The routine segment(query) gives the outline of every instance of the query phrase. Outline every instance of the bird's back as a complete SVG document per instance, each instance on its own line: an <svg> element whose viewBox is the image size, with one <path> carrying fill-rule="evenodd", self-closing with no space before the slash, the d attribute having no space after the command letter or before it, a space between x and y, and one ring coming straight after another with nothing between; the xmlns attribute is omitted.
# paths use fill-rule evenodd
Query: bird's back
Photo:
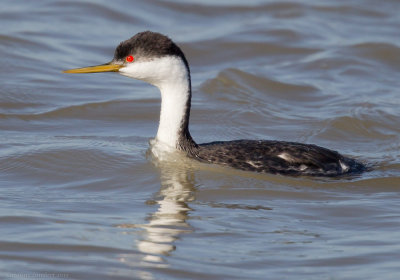
<svg viewBox="0 0 400 280"><path fill-rule="evenodd" d="M338 152L314 145L280 141L256 140L237 140L233 141L221 141L202 144L199 145L195 156L202 161L223 165L243 170L264 173L291 175L328 176L336 176L345 174L362 172L366 169L364 165L352 159L342 156Z"/></svg>

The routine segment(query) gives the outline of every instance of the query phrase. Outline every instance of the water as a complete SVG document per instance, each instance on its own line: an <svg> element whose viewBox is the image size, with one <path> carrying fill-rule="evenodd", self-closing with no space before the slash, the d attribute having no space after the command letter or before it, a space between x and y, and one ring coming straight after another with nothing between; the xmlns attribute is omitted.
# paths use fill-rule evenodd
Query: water
<svg viewBox="0 0 400 280"><path fill-rule="evenodd" d="M0 279L400 279L400 238L400 97L400 18L398 1L227 1L20 1L2 0L0 12L0 200ZM334 149L374 166L374 170L359 176L338 179L302 178L255 174L194 163L181 157L164 164L147 155L148 140L156 134L160 103L158 89L113 73L86 75L65 75L61 70L103 63L110 60L118 43L143 30L152 30L167 34L182 47L191 65L193 88L191 132L197 142L238 139L275 139L312 143Z"/></svg>

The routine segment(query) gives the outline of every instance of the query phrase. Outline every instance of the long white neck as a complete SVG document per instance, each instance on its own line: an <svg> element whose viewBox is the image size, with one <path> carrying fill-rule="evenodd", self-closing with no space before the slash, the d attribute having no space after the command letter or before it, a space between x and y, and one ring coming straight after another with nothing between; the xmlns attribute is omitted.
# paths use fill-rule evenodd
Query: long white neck
<svg viewBox="0 0 400 280"><path fill-rule="evenodd" d="M190 107L190 90L190 86L187 74L175 78L174 80L159 86L161 94L161 105L160 120L156 140L173 148L178 148L179 144L179 138L187 127L188 123L187 120Z"/></svg>

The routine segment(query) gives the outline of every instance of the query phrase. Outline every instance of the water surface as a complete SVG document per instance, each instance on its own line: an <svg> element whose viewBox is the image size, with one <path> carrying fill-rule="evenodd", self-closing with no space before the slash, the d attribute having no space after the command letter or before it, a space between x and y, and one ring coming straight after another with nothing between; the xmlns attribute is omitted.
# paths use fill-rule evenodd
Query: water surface
<svg viewBox="0 0 400 280"><path fill-rule="evenodd" d="M346 279L399 279L400 240L400 91L400 3L396 1L218 1L18 1L4 0L0 12L0 217L0 278L7 279ZM111 60L116 44L143 30L157 31L168 35L181 46L191 64L193 96L190 130L197 142L240 139L273 139L312 143L336 150L374 166L373 171L357 176L334 179L291 177L249 173L194 163L182 158L175 158L168 163L155 160L147 152L148 142L156 133L160 107L159 93L155 87L112 73L85 75L67 75L60 72L65 69L103 63Z"/></svg>

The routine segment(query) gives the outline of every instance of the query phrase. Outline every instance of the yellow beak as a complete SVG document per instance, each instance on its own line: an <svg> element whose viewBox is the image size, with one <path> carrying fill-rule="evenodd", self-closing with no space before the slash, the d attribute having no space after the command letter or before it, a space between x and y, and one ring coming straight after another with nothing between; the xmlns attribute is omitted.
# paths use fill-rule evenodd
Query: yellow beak
<svg viewBox="0 0 400 280"><path fill-rule="evenodd" d="M64 70L63 73L77 73L75 74L84 73L89 73L108 72L118 72L121 67L122 69L123 65L112 64L111 62L109 63L108 63L100 65L92 66L81 68L72 69L68 70Z"/></svg>

